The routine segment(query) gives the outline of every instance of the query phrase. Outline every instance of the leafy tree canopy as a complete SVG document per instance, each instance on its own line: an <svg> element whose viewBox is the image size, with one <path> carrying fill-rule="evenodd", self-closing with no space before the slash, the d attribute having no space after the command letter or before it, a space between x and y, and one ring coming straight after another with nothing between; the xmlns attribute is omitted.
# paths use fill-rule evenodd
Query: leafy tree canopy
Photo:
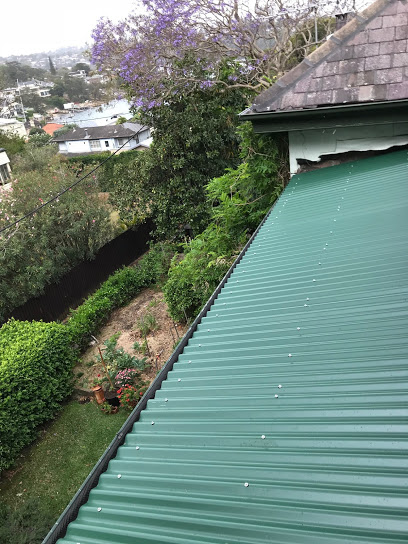
<svg viewBox="0 0 408 544"><path fill-rule="evenodd" d="M347 8L348 0L322 2L317 0L311 4L309 0L301 0L295 4L279 0L184 0L139 0L135 11L125 20L117 24L107 19L100 20L92 35L94 41L92 51L93 62L99 67L107 68L122 78L132 89L136 104L153 107L157 100L166 100L175 92L192 92L205 86L220 85L227 87L245 87L259 92L269 87L276 77L292 66L292 58L315 44L314 26L315 18L332 13L341 8ZM204 79L180 63L187 56L192 56L206 67ZM231 73L227 80L222 77L223 66L226 59L236 62L236 73ZM291 39L298 32L302 32L303 40ZM327 30L318 38L324 40Z"/></svg>
<svg viewBox="0 0 408 544"><path fill-rule="evenodd" d="M139 153L134 162L126 166L118 167L113 176L114 182L113 201L120 211L121 218L131 223L136 216L152 215L156 222L158 236L165 238L174 237L188 223L197 234L206 226L209 218L210 208L205 196L205 186L215 176L221 175L226 168L236 166L238 159L238 138L235 131L238 120L236 113L245 106L247 89L244 94L241 88L228 89L220 85L195 89L190 95L175 95L164 104L158 104L146 112L140 111L140 123L154 127L154 140L150 149ZM183 66L200 76L204 69L191 59L184 59ZM227 77L232 67L225 63L223 77Z"/></svg>

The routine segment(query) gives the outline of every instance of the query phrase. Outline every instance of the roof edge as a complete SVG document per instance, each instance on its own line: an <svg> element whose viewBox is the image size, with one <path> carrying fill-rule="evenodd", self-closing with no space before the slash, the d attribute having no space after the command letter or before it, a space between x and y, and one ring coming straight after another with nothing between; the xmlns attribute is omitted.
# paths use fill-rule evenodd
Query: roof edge
<svg viewBox="0 0 408 544"><path fill-rule="evenodd" d="M314 118L324 119L324 120L342 118L348 113L355 115L355 123L359 124L358 115L367 112L375 112L379 113L388 111L407 110L408 103L408 99L402 99L401 100L374 102L359 102L351 104L343 104L304 109L283 110L260 112L253 112L249 107L238 115L240 122L252 121L259 126L268 123L269 127L268 132L284 132L290 130L297 130L296 124L302 120L308 121ZM406 116L399 122L406 122ZM277 129L272 128L275 123Z"/></svg>
<svg viewBox="0 0 408 544"><path fill-rule="evenodd" d="M296 66L290 70L275 82L270 88L266 90L257 97L249 110L253 113L259 113L268 110L268 104L275 100L289 88L293 86L307 73L326 60L329 55L334 52L337 47L341 46L349 39L356 34L369 22L395 0L376 0L375 2L363 10L355 13L356 16L338 30L333 33L329 38L306 57ZM266 96L258 104L256 100L263 95Z"/></svg>

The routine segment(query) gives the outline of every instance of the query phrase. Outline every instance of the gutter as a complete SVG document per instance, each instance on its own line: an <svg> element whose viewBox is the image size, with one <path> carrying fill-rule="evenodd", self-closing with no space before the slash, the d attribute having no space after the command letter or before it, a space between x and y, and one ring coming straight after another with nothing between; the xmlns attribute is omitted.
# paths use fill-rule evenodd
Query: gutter
<svg viewBox="0 0 408 544"><path fill-rule="evenodd" d="M179 344L128 418L78 490L75 495L44 539L42 544L54 544L65 535L69 524L77 518L80 507L86 503L91 490L97 486L99 478L106 470L111 459L115 457L119 447L124 444L126 436L131 430L134 424L139 418L142 411L146 408L148 400L154 398L156 391L160 389L162 384L187 345L204 316L205 317L235 268L240 262L275 206L277 199L236 259L186 333Z"/></svg>
<svg viewBox="0 0 408 544"><path fill-rule="evenodd" d="M251 112L251 108L248 108L237 115L242 123L248 120L260 122L264 120L277 120L281 121L285 120L290 121L296 119L297 120L304 117L320 117L325 114L334 115L342 115L345 113L369 111L376 110L395 109L406 108L408 105L408 99L396 100L366 103L368 102L342 105L325 106L305 109L281 110L275 111Z"/></svg>

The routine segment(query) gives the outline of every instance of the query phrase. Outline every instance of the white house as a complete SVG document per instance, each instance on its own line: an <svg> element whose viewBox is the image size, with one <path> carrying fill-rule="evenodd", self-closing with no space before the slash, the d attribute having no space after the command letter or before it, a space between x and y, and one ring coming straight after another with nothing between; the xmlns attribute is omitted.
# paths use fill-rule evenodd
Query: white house
<svg viewBox="0 0 408 544"><path fill-rule="evenodd" d="M150 143L150 128L136 123L126 123L123 125L77 128L65 134L53 138L54 142L58 143L59 147L59 152L63 154L83 154L100 152L105 151L115 151L123 146L123 150L149 147Z"/></svg>
<svg viewBox="0 0 408 544"><path fill-rule="evenodd" d="M5 185L10 179L10 175L11 171L10 166L10 162L6 152L4 148L0 148L0 185Z"/></svg>
<svg viewBox="0 0 408 544"><path fill-rule="evenodd" d="M25 138L26 136L26 130L23 122L21 122L14 118L9 119L5 118L0 118L0 131L19 136Z"/></svg>

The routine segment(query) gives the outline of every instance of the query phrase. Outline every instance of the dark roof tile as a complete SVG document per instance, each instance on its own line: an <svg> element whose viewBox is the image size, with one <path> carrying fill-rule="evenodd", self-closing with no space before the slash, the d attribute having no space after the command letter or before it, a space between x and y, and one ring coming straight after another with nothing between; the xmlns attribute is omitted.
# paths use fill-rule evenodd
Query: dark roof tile
<svg viewBox="0 0 408 544"><path fill-rule="evenodd" d="M365 102L390 100L408 98L408 55L407 51L408 35L408 3L404 0L376 0L373 4L352 19L297 66L282 77L277 83L257 97L253 106L242 115L257 112L280 111L294 108L298 109L355 102Z"/></svg>

